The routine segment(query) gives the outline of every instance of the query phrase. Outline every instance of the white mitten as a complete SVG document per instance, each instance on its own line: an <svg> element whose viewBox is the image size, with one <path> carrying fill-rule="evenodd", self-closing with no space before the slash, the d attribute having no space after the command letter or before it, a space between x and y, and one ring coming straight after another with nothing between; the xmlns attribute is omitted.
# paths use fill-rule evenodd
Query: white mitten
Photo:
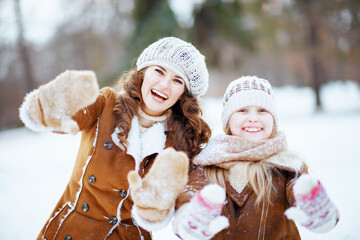
<svg viewBox="0 0 360 240"><path fill-rule="evenodd" d="M293 191L296 201L296 206L288 209L285 213L288 219L291 219L313 232L322 233L327 232L334 228L338 221L339 217L337 209L333 203L329 198L323 186L319 180L317 180L308 174L304 174L296 181L294 186Z"/></svg>
<svg viewBox="0 0 360 240"><path fill-rule="evenodd" d="M60 74L53 80L28 94L25 98L25 100L20 109L20 117L27 127L36 131L38 127L37 125L49 128L53 131L57 131L74 134L78 132L79 128L76 122L72 118L79 110L90 105L95 102L98 96L99 87L96 78L95 73L91 71L66 71Z"/></svg>
<svg viewBox="0 0 360 240"><path fill-rule="evenodd" d="M195 196L191 199L189 203L181 207L176 214L176 216L173 225L174 231L181 239L188 240L196 240L194 239L206 240L212 238L216 234L229 226L229 222L227 218L220 215L225 199L225 192L223 188L215 184L211 184L206 186L200 191L197 192Z"/></svg>

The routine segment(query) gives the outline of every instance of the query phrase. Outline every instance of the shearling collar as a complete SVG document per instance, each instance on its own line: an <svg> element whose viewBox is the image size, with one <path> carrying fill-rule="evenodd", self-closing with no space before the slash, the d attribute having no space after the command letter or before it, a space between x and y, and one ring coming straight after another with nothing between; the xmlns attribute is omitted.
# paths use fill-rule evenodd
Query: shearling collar
<svg viewBox="0 0 360 240"><path fill-rule="evenodd" d="M164 122L157 122L152 126L141 130L138 117L134 116L133 120L132 118L131 128L128 135L127 142L128 140L127 154L128 154L134 157L136 164L135 169L138 173L140 165L144 158L155 153L160 153L165 147L166 142L166 138ZM117 136L120 130L116 127L112 135L112 139L117 146L123 149L122 145L121 145Z"/></svg>
<svg viewBox="0 0 360 240"><path fill-rule="evenodd" d="M303 172L307 171L307 167L302 158L299 154L292 151L283 151L264 160L264 161L268 163L274 167L280 170L284 170L295 173L298 172ZM247 185L249 181L246 175L247 175L245 170L247 163L240 162L233 166L229 171L228 179L232 187L240 194Z"/></svg>

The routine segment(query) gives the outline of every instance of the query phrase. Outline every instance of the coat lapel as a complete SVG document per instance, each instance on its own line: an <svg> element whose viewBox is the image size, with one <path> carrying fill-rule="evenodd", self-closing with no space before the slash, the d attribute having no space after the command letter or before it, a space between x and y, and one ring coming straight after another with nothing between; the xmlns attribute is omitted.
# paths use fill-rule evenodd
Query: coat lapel
<svg viewBox="0 0 360 240"><path fill-rule="evenodd" d="M232 167L229 171L229 182L226 182L227 191L236 204L240 207L245 203L252 191L248 184L248 180L245 171L244 171L246 163L238 163ZM301 172L307 168L305 164L298 154L290 151L283 151L265 160L266 162L270 164L274 167L278 169L285 170L291 172Z"/></svg>
<svg viewBox="0 0 360 240"><path fill-rule="evenodd" d="M235 190L229 182L226 182L226 191L227 193L236 204L240 207L242 207L248 199L250 195L253 191L249 186L244 187L244 189L240 192L242 193L237 192L237 190Z"/></svg>
<svg viewBox="0 0 360 240"><path fill-rule="evenodd" d="M155 153L159 153L165 148L166 140L165 128L164 123L160 122L156 123L151 127L147 129L141 134L140 124L137 116L134 117L131 124L131 128L128 135L127 142L128 140L127 154L132 156L135 160L135 170L139 173L140 165L144 158L151 155ZM120 130L116 127L112 135L112 139L117 146L123 149L117 137L117 134Z"/></svg>
<svg viewBox="0 0 360 240"><path fill-rule="evenodd" d="M163 123L162 122L158 122L151 127L145 130L145 131L141 137L141 144L142 160L146 157L155 153L160 153L165 147L166 141L165 128Z"/></svg>

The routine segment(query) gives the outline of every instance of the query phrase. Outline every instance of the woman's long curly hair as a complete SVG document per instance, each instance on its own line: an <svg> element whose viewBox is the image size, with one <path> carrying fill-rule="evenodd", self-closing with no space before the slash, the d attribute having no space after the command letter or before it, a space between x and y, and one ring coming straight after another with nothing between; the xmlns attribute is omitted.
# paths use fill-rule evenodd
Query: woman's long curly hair
<svg viewBox="0 0 360 240"><path fill-rule="evenodd" d="M190 160L200 152L203 145L207 143L211 135L211 130L207 123L201 117L202 113L199 102L196 98L191 96L187 90L185 91L178 101L172 106L172 114L167 120L166 125L167 133L167 137L171 139L174 148L178 151L184 151L189 156ZM127 140L128 135L131 128L131 122L133 118L137 113L138 109L142 103L141 86L143 81L145 69L139 71L133 69L121 76L116 87L116 89L119 93L117 97L114 113L116 116L116 125L119 129L118 137L125 151L126 151L128 143Z"/></svg>

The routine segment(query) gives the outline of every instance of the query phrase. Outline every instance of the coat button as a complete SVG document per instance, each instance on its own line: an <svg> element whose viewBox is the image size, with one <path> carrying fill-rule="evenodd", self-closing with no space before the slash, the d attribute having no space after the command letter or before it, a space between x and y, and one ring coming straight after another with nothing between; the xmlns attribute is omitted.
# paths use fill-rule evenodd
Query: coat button
<svg viewBox="0 0 360 240"><path fill-rule="evenodd" d="M107 141L104 143L104 147L109 150L110 149L112 148L112 144L111 141Z"/></svg>
<svg viewBox="0 0 360 240"><path fill-rule="evenodd" d="M85 203L82 205L82 209L85 213L86 212L89 210L89 205Z"/></svg>
<svg viewBox="0 0 360 240"><path fill-rule="evenodd" d="M121 197L126 197L127 193L127 191L123 189L120 189L118 192Z"/></svg>
<svg viewBox="0 0 360 240"><path fill-rule="evenodd" d="M111 216L109 219L109 223L113 225L115 225L117 222L117 218L115 216Z"/></svg>
<svg viewBox="0 0 360 240"><path fill-rule="evenodd" d="M88 179L90 183L94 183L96 180L95 176L94 175L90 175L88 178Z"/></svg>
<svg viewBox="0 0 360 240"><path fill-rule="evenodd" d="M71 236L67 235L64 237L64 240L72 240Z"/></svg>
<svg viewBox="0 0 360 240"><path fill-rule="evenodd" d="M147 167L149 164L151 160L149 159L147 159L144 164L144 168L148 168Z"/></svg>

